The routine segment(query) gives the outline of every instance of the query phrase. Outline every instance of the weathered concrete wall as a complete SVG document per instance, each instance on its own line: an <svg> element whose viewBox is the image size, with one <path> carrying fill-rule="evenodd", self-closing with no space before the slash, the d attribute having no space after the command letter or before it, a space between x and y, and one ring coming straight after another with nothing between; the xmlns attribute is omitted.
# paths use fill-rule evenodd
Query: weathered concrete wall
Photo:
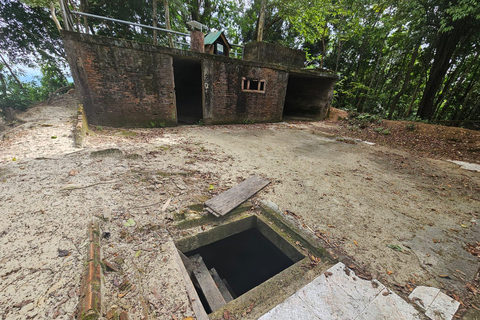
<svg viewBox="0 0 480 320"><path fill-rule="evenodd" d="M306 58L305 52L298 50L285 47L282 46L264 42L253 42L245 45L244 50L244 59L249 60L272 64L276 64L284 66L295 69L299 69L303 68Z"/></svg>
<svg viewBox="0 0 480 320"><path fill-rule="evenodd" d="M273 69L254 65L245 64L240 61L233 61L230 63L224 61L204 60L203 65L204 87L204 123L209 124L232 123L261 122L273 122L282 120L282 114L285 97L288 74L286 70ZM265 80L265 93L253 92L244 92L242 89L242 77L249 79L254 79Z"/></svg>
<svg viewBox="0 0 480 320"><path fill-rule="evenodd" d="M145 50L145 44L138 48L138 44L119 39L110 39L102 37L95 37L69 32L62 32L67 58L71 67L73 77L88 119L91 125L104 125L116 127L141 127L171 125L177 125L172 57L154 50L154 46L147 46L149 50Z"/></svg>
<svg viewBox="0 0 480 320"><path fill-rule="evenodd" d="M303 74L290 74L288 84L284 109L284 114L309 116L310 117L318 119L325 119L333 97L333 91L336 79L336 76L326 77L315 77Z"/></svg>
<svg viewBox="0 0 480 320"><path fill-rule="evenodd" d="M315 118L322 119L326 114L332 98L334 81L338 78L330 74L308 72L262 62L233 59L222 56L150 45L119 39L62 31L62 37L76 87L82 101L90 125L103 125L117 127L145 127L178 125L178 112L183 112L183 118L195 118L193 123L197 122L202 116L205 124L264 122L281 121L285 103L287 112L292 108L303 113L315 114ZM287 54L292 49L272 51L271 56L279 55L276 59L283 59L292 65L303 65L304 56ZM265 92L249 92L242 89L242 78L265 81ZM199 77L191 89L199 91L193 100L177 99L175 95L190 95L188 77L197 77L197 73ZM268 50L281 47L262 44L257 44L257 48ZM196 115L188 114L191 106L195 108ZM179 79L175 89L175 74ZM178 71L174 72L174 58ZM289 82L289 73L294 75ZM286 101L287 83L289 87Z"/></svg>

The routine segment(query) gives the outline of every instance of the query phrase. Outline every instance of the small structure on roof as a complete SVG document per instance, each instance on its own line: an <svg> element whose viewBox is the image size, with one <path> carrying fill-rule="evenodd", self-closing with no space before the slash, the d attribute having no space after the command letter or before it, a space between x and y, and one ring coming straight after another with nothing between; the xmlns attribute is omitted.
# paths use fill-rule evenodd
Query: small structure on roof
<svg viewBox="0 0 480 320"><path fill-rule="evenodd" d="M206 35L204 39L205 51L203 52L207 53L221 55L228 57L230 52L231 46L222 31L216 31L218 32L213 32Z"/></svg>

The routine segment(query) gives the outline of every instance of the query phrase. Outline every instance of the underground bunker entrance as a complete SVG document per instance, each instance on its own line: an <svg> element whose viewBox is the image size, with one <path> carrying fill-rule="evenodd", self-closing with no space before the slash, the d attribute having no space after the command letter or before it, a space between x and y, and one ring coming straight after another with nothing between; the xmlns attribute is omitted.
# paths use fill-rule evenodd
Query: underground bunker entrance
<svg viewBox="0 0 480 320"><path fill-rule="evenodd" d="M245 219L221 226L193 237L181 240L177 243L177 247L183 252L182 259L204 308L207 314L217 310L227 303L239 297L285 270L304 258L291 244L255 215Z"/></svg>
<svg viewBox="0 0 480 320"><path fill-rule="evenodd" d="M186 125L199 123L203 118L202 93L202 71L201 62L197 60L184 59L180 58L174 58L173 62L175 85L175 89L177 113L178 125Z"/></svg>
<svg viewBox="0 0 480 320"><path fill-rule="evenodd" d="M329 79L315 78L307 75L291 73L289 76L285 99L284 107L282 116L283 120L293 119L306 120L312 120L317 119L322 116L322 108L325 108L328 100L331 84L333 80Z"/></svg>

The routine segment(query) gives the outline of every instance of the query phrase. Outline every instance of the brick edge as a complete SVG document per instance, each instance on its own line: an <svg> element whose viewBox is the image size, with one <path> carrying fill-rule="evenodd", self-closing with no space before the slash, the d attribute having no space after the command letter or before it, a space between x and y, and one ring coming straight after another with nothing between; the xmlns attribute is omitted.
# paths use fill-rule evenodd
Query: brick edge
<svg viewBox="0 0 480 320"><path fill-rule="evenodd" d="M79 320L90 320L99 319L102 313L101 279L102 275L100 247L100 225L98 222L94 223L92 222L88 228L88 240L87 259L83 276L81 291L80 302L78 307L76 319Z"/></svg>
<svg viewBox="0 0 480 320"><path fill-rule="evenodd" d="M84 142L88 128L88 124L84 109L82 104L79 104L79 106L77 110L77 123L75 127L75 146L78 148L83 148Z"/></svg>

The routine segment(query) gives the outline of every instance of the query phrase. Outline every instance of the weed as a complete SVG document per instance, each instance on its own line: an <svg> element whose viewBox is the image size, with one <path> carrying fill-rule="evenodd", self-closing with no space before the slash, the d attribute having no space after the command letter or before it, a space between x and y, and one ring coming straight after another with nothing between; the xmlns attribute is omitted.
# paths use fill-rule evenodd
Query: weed
<svg viewBox="0 0 480 320"><path fill-rule="evenodd" d="M197 121L196 125L203 126L204 124L204 123L203 119L201 119Z"/></svg>
<svg viewBox="0 0 480 320"><path fill-rule="evenodd" d="M101 126L97 126L94 128L98 131L102 131L105 129Z"/></svg>
<svg viewBox="0 0 480 320"><path fill-rule="evenodd" d="M157 121L151 121L149 125L150 128L164 128L166 125L166 123L161 121L155 122Z"/></svg>
<svg viewBox="0 0 480 320"><path fill-rule="evenodd" d="M367 127L372 123L376 123L380 124L382 122L382 118L379 116L366 113L357 113L353 112L348 118L349 124L357 126L361 129L363 129Z"/></svg>
<svg viewBox="0 0 480 320"><path fill-rule="evenodd" d="M406 130L409 131L415 131L417 126L416 125L415 123L407 123L406 126Z"/></svg>
<svg viewBox="0 0 480 320"><path fill-rule="evenodd" d="M243 124L254 124L255 122L254 120L248 119L244 119L240 122Z"/></svg>
<svg viewBox="0 0 480 320"><path fill-rule="evenodd" d="M127 137L136 136L137 134L138 133L126 130L123 130L119 133L123 136Z"/></svg>
<svg viewBox="0 0 480 320"><path fill-rule="evenodd" d="M380 133L384 135L390 135L391 133L389 129L385 129L380 132Z"/></svg>
<svg viewBox="0 0 480 320"><path fill-rule="evenodd" d="M385 129L383 127L379 127L374 129L373 130L373 131L379 133L383 131Z"/></svg>

